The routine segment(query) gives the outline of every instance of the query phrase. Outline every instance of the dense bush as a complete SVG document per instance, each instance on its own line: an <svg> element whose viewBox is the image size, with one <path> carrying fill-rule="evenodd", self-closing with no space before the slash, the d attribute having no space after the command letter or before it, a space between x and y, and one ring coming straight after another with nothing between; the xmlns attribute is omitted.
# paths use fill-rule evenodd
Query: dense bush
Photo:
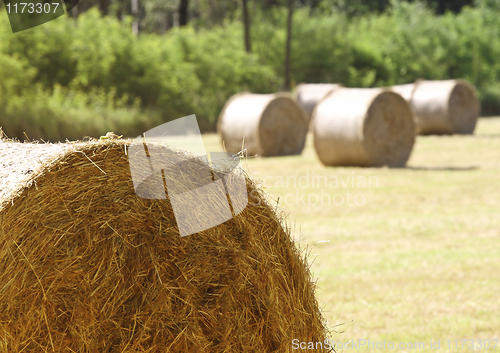
<svg viewBox="0 0 500 353"><path fill-rule="evenodd" d="M309 82L341 82L350 87L362 87L385 86L408 83L420 79L436 80L458 78L464 78L476 86L483 106L483 114L500 114L500 36L498 21L500 14L500 0L478 0L475 8L464 7L460 13L447 12L439 17L421 1L409 2L393 0L385 13L371 13L349 19L337 11L327 14L301 9L295 11L293 26L291 70L292 83ZM277 77L283 78L284 68L284 52L286 36L286 9L277 8L264 12L254 8L252 32L253 49L261 64L272 67ZM226 27L226 31L234 31L234 24ZM243 37L238 34L237 39Z"/></svg>
<svg viewBox="0 0 500 353"><path fill-rule="evenodd" d="M350 39L353 47L363 46L370 56L379 58L378 68L373 64L369 65L376 71L376 79L373 85L382 86L412 82L419 78L436 80L440 79L463 78L470 81L478 88L480 97L488 100L489 113L500 114L500 110L493 111L493 106L500 106L500 97L494 93L500 79L500 63L497 59L500 55L500 28L497 24L499 12L491 8L464 9L460 14L447 13L442 16L434 16L431 11L418 3L394 2L390 11L378 16L366 16L352 22L350 28ZM499 103L493 103L497 98Z"/></svg>
<svg viewBox="0 0 500 353"><path fill-rule="evenodd" d="M115 99L113 90L107 93L101 90L95 90L89 94L67 90L59 86L55 86L51 93L43 89L41 85L37 85L26 93L22 95L10 97L7 104L0 106L1 126L5 133L11 137L48 140L52 141L71 140L81 139L86 136L97 138L110 130L130 137L134 137L144 131L162 123L160 116L157 112L140 109L136 106L131 106Z"/></svg>
<svg viewBox="0 0 500 353"><path fill-rule="evenodd" d="M488 85L484 87L479 91L479 95L481 103L481 114L484 116L496 116L500 115L500 82L495 85Z"/></svg>
<svg viewBox="0 0 500 353"><path fill-rule="evenodd" d="M341 82L348 86L357 87L385 86L413 82L420 78L433 80L455 78L464 78L476 85L481 93L486 89L490 92L500 79L499 61L500 51L500 27L496 23L500 12L490 5L497 0L488 0L488 7L481 6L471 9L466 7L458 14L449 12L442 16L435 16L433 11L420 2L413 3L394 1L385 13L379 14L374 13L348 19L335 12L329 15L312 15L306 10L296 11L294 19L292 50L292 81L297 82ZM278 75L282 75L285 40L286 14L284 10L278 9L265 17L257 13L259 26L253 29L254 48L261 61L273 67Z"/></svg>
<svg viewBox="0 0 500 353"><path fill-rule="evenodd" d="M5 15L0 17L0 125L9 134L22 137L22 132L52 140L103 134L109 129L132 137L160 123L195 113L203 131L213 130L220 110L231 95L244 90L265 93L279 90L283 82L287 10L279 8L265 10L254 8L252 14L253 54L246 53L243 44L243 26L238 22L228 22L209 30L186 27L169 31L166 35L147 34L136 37L131 34L130 21L120 22L111 17L101 17L96 10L87 12L76 20L64 17L13 35ZM348 19L338 13L323 14L300 9L295 12L292 43L291 76L293 85L303 82L341 82L348 86L359 87L384 86L412 82L419 78L432 79L465 78L477 86L485 114L500 114L500 27L497 23L500 10L496 0L478 0L478 8L466 8L458 14L450 13L438 16L419 2L410 3L394 0L386 12L369 14Z"/></svg>
<svg viewBox="0 0 500 353"><path fill-rule="evenodd" d="M173 31L168 37L169 47L176 48L180 54L183 61L194 68L195 75L198 80L198 85L192 101L194 111L200 120L209 122L213 127L221 110L229 97L241 91L248 91L264 93L275 92L279 87L278 74L270 67L261 63L256 56L245 52L243 46L243 35L241 25L234 23L224 28L215 28L211 30L203 30L196 32L190 28ZM184 86L186 82L179 82Z"/></svg>
<svg viewBox="0 0 500 353"><path fill-rule="evenodd" d="M21 131L31 132L31 136L55 140L93 135L102 130L109 129L132 136L140 133L147 127L195 113L203 131L213 130L219 113L229 96L240 91L273 92L279 87L279 81L273 69L259 62L256 56L245 52L241 41L242 29L235 22L230 29L217 28L210 31L195 32L190 28L173 31L164 36L155 35L133 36L128 23L121 23L110 17L100 17L97 11L89 11L76 20L61 18L18 34L12 34L5 18L0 20L2 43L0 47L0 124L8 135L22 137Z"/></svg>
<svg viewBox="0 0 500 353"><path fill-rule="evenodd" d="M291 64L291 81L296 83L305 82L345 82L349 76L348 67L350 63L350 46L345 37L347 21L337 14L330 17L316 17L312 21L308 11L302 10L295 13L292 39ZM286 11L279 9L272 13L273 20L266 21L266 17L260 14L259 23L253 30L256 53L263 62L272 66L281 78L284 73L284 58L286 35Z"/></svg>

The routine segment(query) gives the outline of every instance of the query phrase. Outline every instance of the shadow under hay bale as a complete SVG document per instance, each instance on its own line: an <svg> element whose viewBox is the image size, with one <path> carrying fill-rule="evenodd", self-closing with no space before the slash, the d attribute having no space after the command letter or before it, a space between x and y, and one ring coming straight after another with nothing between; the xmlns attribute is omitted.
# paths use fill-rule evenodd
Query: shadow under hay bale
<svg viewBox="0 0 500 353"><path fill-rule="evenodd" d="M418 134L424 135L433 134L472 134L475 128L480 112L480 105L474 87L466 81L461 80L428 81L420 80L411 84L390 87L395 92L401 94L410 105L413 112Z"/></svg>
<svg viewBox="0 0 500 353"><path fill-rule="evenodd" d="M322 341L326 338L325 327L314 294L314 288L307 265L278 216L251 179L245 176L249 203L243 211L225 223L190 236L180 237L171 203L167 200L148 200L136 196L125 148L127 141L114 141L50 145L0 142L0 289L0 351L5 352L264 352L291 352L291 340ZM186 154L164 148L165 157L173 163L186 160ZM183 171L185 177L196 179L199 173L193 169Z"/></svg>
<svg viewBox="0 0 500 353"><path fill-rule="evenodd" d="M246 148L248 155L271 156L296 155L301 153L304 147L308 129L307 118L304 113L291 94L259 94L241 93L232 97L226 104L220 115L218 123L218 132L227 151L231 153L236 153Z"/></svg>
<svg viewBox="0 0 500 353"><path fill-rule="evenodd" d="M415 141L415 129L410 108L404 99L396 93L379 89L343 88L332 93L319 103L314 112L313 123L314 143L317 155L323 164L329 166L351 165L358 166L381 166L400 167L404 166L410 155Z"/></svg>
<svg viewBox="0 0 500 353"><path fill-rule="evenodd" d="M338 89L344 86L340 84L299 84L295 90L295 95L299 105L303 108L307 115L309 124L312 117L314 109L319 102L320 101L329 94Z"/></svg>

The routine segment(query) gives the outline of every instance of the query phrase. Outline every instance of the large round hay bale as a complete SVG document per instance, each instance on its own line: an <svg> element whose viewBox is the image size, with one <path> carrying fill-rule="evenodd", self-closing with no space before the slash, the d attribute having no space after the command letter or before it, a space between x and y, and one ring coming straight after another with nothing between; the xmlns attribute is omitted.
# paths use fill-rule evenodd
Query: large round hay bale
<svg viewBox="0 0 500 353"><path fill-rule="evenodd" d="M218 125L218 130L227 151L231 153L236 153L246 148L248 155L271 156L293 155L300 154L304 148L306 135L308 130L307 119L303 111L292 96L288 94L260 94L242 93L234 96L229 100L220 115Z"/></svg>
<svg viewBox="0 0 500 353"><path fill-rule="evenodd" d="M401 85L393 86L389 88L393 91L397 93L403 97L410 105L411 108L411 100L414 92L418 82L417 80L417 83L413 83Z"/></svg>
<svg viewBox="0 0 500 353"><path fill-rule="evenodd" d="M293 338L304 342L325 340L326 331L314 294L314 288L306 262L294 245L288 230L252 180L242 174L249 202L245 209L224 224L181 238L170 200L146 199L136 195L125 147L128 142L109 141L72 144L27 144L0 142L0 351L9 352L290 352ZM186 154L160 146L148 152L173 165L187 159ZM196 163L189 163L170 182L178 182L184 178L197 180L199 173L195 165L208 166L203 159L195 159ZM217 213L216 200L203 206Z"/></svg>
<svg viewBox="0 0 500 353"><path fill-rule="evenodd" d="M404 166L410 155L415 141L415 129L410 109L406 101L398 94L380 89L366 89L344 88L334 92L321 101L316 108L313 119L314 144L318 156L322 163L328 166L344 165L367 166L384 166L399 167Z"/></svg>
<svg viewBox="0 0 500 353"><path fill-rule="evenodd" d="M300 106L303 108L307 115L309 121L311 120L313 113L314 109L320 100L321 100L325 97L330 93L344 86L340 84L300 84L296 87L295 92L296 98Z"/></svg>
<svg viewBox="0 0 500 353"><path fill-rule="evenodd" d="M428 134L472 134L475 128L476 123L480 113L480 107L474 87L466 81L461 80L427 81L421 80L412 85L406 85L391 87L394 91L399 93L412 86L413 88L410 96L402 95L410 103L413 113L418 133L423 135Z"/></svg>

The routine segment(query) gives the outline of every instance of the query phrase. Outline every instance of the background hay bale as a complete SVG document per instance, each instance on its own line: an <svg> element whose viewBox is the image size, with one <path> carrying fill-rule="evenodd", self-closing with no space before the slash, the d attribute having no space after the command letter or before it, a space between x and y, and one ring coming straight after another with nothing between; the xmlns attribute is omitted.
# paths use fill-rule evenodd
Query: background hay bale
<svg viewBox="0 0 500 353"><path fill-rule="evenodd" d="M411 108L411 100L417 84L419 81L415 82L417 83L413 83L407 84L394 86L390 87L390 90L397 93L403 97L410 105Z"/></svg>
<svg viewBox="0 0 500 353"><path fill-rule="evenodd" d="M81 144L41 145L0 142L2 170L8 170L24 178L21 183L11 179L1 185L4 190L0 205L0 352L39 352L43 351L92 352L292 352L292 338L307 341L323 341L326 333L314 294L314 287L306 264L277 215L252 180L245 176L250 203L244 210L226 223L186 237L180 237L170 200L148 200L136 196L124 147L127 142L109 141ZM185 154L163 148L164 157L173 163L186 160ZM194 168L182 172L195 180L198 174ZM2 179L12 174L3 172Z"/></svg>
<svg viewBox="0 0 500 353"><path fill-rule="evenodd" d="M303 108L307 115L309 124L312 117L314 109L320 100L327 96L330 93L344 86L340 84L299 84L295 90L295 95L299 105Z"/></svg>
<svg viewBox="0 0 500 353"><path fill-rule="evenodd" d="M411 95L402 94L405 99L409 102L413 112L418 133L423 135L430 134L472 134L475 128L476 123L480 113L480 107L474 87L466 81L461 80L427 81L421 80L412 85L406 85L391 87L396 92L409 91L408 87L413 86Z"/></svg>
<svg viewBox="0 0 500 353"><path fill-rule="evenodd" d="M317 154L322 163L328 166L341 165L372 166L384 166L399 167L404 166L409 157L415 141L415 130L410 109L406 101L398 94L380 89L363 89L345 88L333 92L317 105L315 110L313 120L314 143Z"/></svg>
<svg viewBox="0 0 500 353"><path fill-rule="evenodd" d="M258 94L242 93L234 96L229 100L220 115L218 125L218 131L228 153L237 153L246 147L248 155L270 156L291 155L300 154L304 148L306 135L308 130L307 119L303 111L290 94Z"/></svg>

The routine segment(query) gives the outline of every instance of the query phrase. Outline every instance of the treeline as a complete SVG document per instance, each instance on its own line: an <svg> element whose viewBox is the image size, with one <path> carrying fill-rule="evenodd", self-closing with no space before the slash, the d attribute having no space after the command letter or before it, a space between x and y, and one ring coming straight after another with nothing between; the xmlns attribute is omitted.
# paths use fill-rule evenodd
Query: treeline
<svg viewBox="0 0 500 353"><path fill-rule="evenodd" d="M391 0L87 0L79 2L75 0L64 0L68 3L77 3L76 8L70 13L74 18L96 6L102 14L115 17L120 20L131 15L136 23L137 31L151 33L163 33L173 27L189 24L199 27L208 27L221 24L227 20L233 20L239 16L245 7L264 11L281 7L286 7L291 2L294 7L306 9L317 14L326 14L337 12L349 17L358 16L368 13L381 13L387 10L391 5ZM420 0L436 14L444 14L447 10L458 14L464 6L477 6L477 0ZM495 0L478 0L485 1L497 1ZM403 0L411 2L416 0Z"/></svg>
<svg viewBox="0 0 500 353"><path fill-rule="evenodd" d="M271 67L261 64L256 56L245 53L239 33L241 26L235 23L223 28L196 32L188 27L170 32L163 36L153 34L136 37L131 32L130 21L122 23L111 17L102 17L94 10L79 16L77 20L61 18L29 30L12 34L7 20L2 16L0 22L0 124L8 136L24 137L23 131L31 138L58 139L78 139L84 136L97 136L111 130L128 136L134 136L160 123L195 113L203 131L213 130L220 110L228 97L238 91L272 92L279 86L278 79Z"/></svg>
<svg viewBox="0 0 500 353"><path fill-rule="evenodd" d="M76 18L60 18L38 27L12 35L5 12L0 18L0 124L7 135L23 138L25 132L31 138L40 138L52 140L80 139L84 136L98 136L110 131L132 137L163 122L195 113L203 131L214 131L219 112L231 94L246 90L258 93L269 93L282 89L284 82L284 63L288 13L286 7L277 6L270 9L251 8L251 53L246 51L241 16L226 20L221 25L207 28L190 25L173 28L164 34L144 33L137 36L132 33L132 18L124 18L122 22L112 16L102 16L96 9L87 11ZM500 10L490 1L474 8L464 7L460 13L447 12L440 16L422 3L395 2L382 13L372 13L351 17L335 11L328 13L310 11L311 7L297 8L294 13L291 42L290 79L292 87L301 82L341 82L348 86L366 87L391 85L412 82L419 78L432 79L465 78L478 87L484 114L500 114L500 28L497 23Z"/></svg>

